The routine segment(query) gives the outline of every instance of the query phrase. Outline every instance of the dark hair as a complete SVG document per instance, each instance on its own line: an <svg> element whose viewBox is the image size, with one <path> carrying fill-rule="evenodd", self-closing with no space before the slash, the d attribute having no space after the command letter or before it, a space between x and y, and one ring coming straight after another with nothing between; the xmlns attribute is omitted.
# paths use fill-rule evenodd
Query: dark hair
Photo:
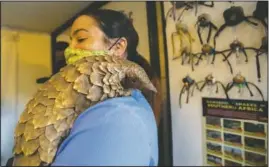
<svg viewBox="0 0 269 167"><path fill-rule="evenodd" d="M100 28L108 38L117 38L124 37L126 38L128 43L127 47L127 51L128 55L132 55L136 54L136 49L138 45L139 38L137 33L132 23L128 17L122 12L106 9L100 9L87 14L85 14L92 17L96 20L99 25Z"/></svg>
<svg viewBox="0 0 269 167"><path fill-rule="evenodd" d="M122 12L117 11L108 9L99 9L89 13L84 14L92 17L96 20L99 25L100 28L108 38L116 38L125 37L127 41L128 45L127 46L127 51L128 55L127 59L136 63L143 67L150 78L151 78L156 75L147 60L137 52L137 47L139 42L139 38L138 34L133 25L131 20L129 19L127 15Z"/></svg>
<svg viewBox="0 0 269 167"><path fill-rule="evenodd" d="M154 96L153 92L143 91L142 92L148 101L151 105L154 112L156 119L159 124L159 114L161 109L160 85L159 77L153 69L147 60L137 52L137 48L139 41L139 37L133 25L131 20L122 12L106 9L99 9L89 13L84 14L94 18L99 25L99 28L103 31L107 38L118 38L122 37L126 38L128 44L127 47L127 51L128 55L127 59L136 63L143 67L145 71L151 80L158 90L158 94Z"/></svg>

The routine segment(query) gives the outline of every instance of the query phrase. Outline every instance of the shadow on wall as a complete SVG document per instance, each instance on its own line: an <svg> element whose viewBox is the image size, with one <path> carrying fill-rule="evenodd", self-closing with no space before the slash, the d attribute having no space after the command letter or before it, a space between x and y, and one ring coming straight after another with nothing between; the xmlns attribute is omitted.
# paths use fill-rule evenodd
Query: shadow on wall
<svg viewBox="0 0 269 167"><path fill-rule="evenodd" d="M29 64L23 61L19 62L19 66L18 87L18 94L14 95L16 97L8 96L1 97L1 165L5 165L7 160L12 156L12 151L14 143L14 139L13 138L14 132L19 116L23 111L27 103L32 97L37 90L40 85L36 84L36 79L43 75L47 75L49 70L46 66L42 65L34 64ZM16 103L16 99L13 98L18 98ZM10 83L5 83L8 84Z"/></svg>
<svg viewBox="0 0 269 167"><path fill-rule="evenodd" d="M48 75L48 71L49 71L48 67L44 65L32 64L27 63L23 61L24 62L20 62L20 69L19 82L20 80L19 87L19 94L22 95L27 95L27 97L32 97L33 95L37 90L40 85L41 84L36 84L36 79L40 78L40 76L44 76ZM21 97L20 97L21 99L23 98ZM25 99L25 96L24 97Z"/></svg>
<svg viewBox="0 0 269 167"><path fill-rule="evenodd" d="M50 74L51 70L50 59L50 34L43 34L32 32L17 31L5 28L1 28L1 33L1 96L1 165L5 165L7 160L12 156L12 151L14 143L13 135L16 124L20 114L24 109L26 104L37 90L39 86L36 82L36 79Z"/></svg>

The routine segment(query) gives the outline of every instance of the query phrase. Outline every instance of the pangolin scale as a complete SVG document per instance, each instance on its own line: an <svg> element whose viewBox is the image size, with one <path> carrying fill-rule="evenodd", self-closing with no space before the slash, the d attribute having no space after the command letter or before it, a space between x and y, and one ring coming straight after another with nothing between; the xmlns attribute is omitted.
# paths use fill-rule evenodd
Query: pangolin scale
<svg viewBox="0 0 269 167"><path fill-rule="evenodd" d="M86 57L64 67L40 87L32 99L27 103L25 108L20 117L15 130L14 145L13 151L14 157L13 166L48 166L53 162L58 148L62 140L66 138L74 122L80 113L91 106L97 103L113 97L129 96L131 93L131 88L123 88L121 80L122 81L129 78L139 81L143 86L145 88L156 92L156 90L143 69L138 65L130 61L121 59L114 56L104 55L106 56L92 56Z"/></svg>

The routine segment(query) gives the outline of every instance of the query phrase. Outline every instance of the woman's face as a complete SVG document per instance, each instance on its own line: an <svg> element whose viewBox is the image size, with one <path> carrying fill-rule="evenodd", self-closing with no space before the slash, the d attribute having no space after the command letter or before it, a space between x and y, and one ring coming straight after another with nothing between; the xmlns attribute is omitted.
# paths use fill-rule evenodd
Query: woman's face
<svg viewBox="0 0 269 167"><path fill-rule="evenodd" d="M105 35L98 26L98 25L94 18L86 15L82 15L75 20L71 28L70 39L71 39L70 46L72 48L77 49L90 50L88 51L97 50L107 50L108 48L107 44L105 42Z"/></svg>

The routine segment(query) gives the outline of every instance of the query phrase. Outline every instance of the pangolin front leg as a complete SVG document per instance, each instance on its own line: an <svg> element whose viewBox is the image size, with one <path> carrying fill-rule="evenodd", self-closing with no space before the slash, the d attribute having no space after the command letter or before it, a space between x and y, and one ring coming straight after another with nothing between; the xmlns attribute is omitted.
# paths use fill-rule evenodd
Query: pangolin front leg
<svg viewBox="0 0 269 167"><path fill-rule="evenodd" d="M41 87L34 96L27 104L25 109L21 115L15 130L15 144L13 149L14 157L13 166L43 166L50 165L54 160L58 148L60 144L67 136L75 121L79 114L95 104L107 99L119 96L129 96L131 93L131 89L125 89L121 84L122 79L128 79L137 80L142 86L142 87L150 90L156 92L156 89L151 82L142 67L130 61L106 55L107 56L90 56L77 61L64 67Z"/></svg>

